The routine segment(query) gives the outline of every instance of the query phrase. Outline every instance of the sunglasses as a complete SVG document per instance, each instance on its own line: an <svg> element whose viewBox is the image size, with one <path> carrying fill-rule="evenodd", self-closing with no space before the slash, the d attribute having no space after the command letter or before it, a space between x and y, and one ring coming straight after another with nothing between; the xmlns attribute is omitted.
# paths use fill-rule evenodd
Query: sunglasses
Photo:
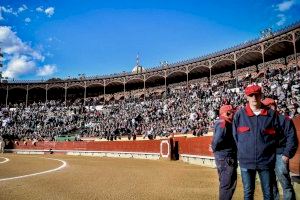
<svg viewBox="0 0 300 200"><path fill-rule="evenodd" d="M257 97L262 95L258 93L254 93L254 94L247 95L251 97L256 96Z"/></svg>
<svg viewBox="0 0 300 200"><path fill-rule="evenodd" d="M228 112L227 111L226 116L230 116L232 113L233 112Z"/></svg>

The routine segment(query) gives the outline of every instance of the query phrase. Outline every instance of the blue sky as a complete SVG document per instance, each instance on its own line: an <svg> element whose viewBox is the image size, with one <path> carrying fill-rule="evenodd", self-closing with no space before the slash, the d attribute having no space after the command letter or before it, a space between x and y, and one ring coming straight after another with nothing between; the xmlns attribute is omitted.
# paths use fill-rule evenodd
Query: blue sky
<svg viewBox="0 0 300 200"><path fill-rule="evenodd" d="M130 70L135 66L137 53L139 55L141 65L146 68L158 66L162 60L171 63L212 53L258 37L261 30L270 27L274 30L280 29L300 19L300 0L261 1L253 0L246 1L234 0L230 1L164 0L112 0L108 1L96 0L37 0L33 1L1 0L0 5L0 45L4 54L4 66L2 70L3 75L10 78L27 80L46 79L54 77L64 78L71 77L78 77L79 73L88 76L111 74Z"/></svg>

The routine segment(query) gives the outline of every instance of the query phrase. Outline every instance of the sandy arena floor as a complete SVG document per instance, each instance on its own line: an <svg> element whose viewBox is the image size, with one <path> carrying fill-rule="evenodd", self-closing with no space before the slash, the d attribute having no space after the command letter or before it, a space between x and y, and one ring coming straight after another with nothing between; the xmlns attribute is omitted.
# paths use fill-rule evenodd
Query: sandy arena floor
<svg viewBox="0 0 300 200"><path fill-rule="evenodd" d="M194 199L218 199L218 181L216 168L214 169L187 164L180 161L169 161L163 160L153 161L149 160L129 159L90 157L69 156L61 155L47 155L36 156L30 155L0 154L0 157L11 159L3 164L4 158L0 158L0 200L33 200L37 199L42 200L85 200L103 199L106 200L128 199L143 200L154 200L159 199L164 200L173 199L183 200ZM62 165L61 161L45 159L52 158L63 160L67 162L66 167L57 171L39 175L10 180L2 180L7 178L20 176L54 169ZM242 187L240 177L234 199L242 199ZM255 199L262 199L260 187L257 187Z"/></svg>

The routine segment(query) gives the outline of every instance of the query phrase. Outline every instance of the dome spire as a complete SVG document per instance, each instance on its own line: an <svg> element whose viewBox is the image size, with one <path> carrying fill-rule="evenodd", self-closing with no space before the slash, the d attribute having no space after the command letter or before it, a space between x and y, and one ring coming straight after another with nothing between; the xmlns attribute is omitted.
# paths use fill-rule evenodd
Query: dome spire
<svg viewBox="0 0 300 200"><path fill-rule="evenodd" d="M140 66L139 53L137 53L136 62L136 66Z"/></svg>
<svg viewBox="0 0 300 200"><path fill-rule="evenodd" d="M136 64L132 71L132 73L141 73L145 71L145 70L140 64L140 56L138 52L136 59Z"/></svg>

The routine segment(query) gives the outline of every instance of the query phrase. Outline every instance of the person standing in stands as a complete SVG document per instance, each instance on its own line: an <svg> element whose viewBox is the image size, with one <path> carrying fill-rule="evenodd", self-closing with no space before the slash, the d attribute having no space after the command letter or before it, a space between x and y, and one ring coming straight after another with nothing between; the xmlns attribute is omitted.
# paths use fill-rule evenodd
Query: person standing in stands
<svg viewBox="0 0 300 200"><path fill-rule="evenodd" d="M272 185L272 176L274 173L276 149L276 138L277 134L280 134L278 116L275 111L265 106L261 103L262 93L262 88L255 84L253 84L246 87L244 91L248 103L245 107L238 110L234 116L233 123L233 134L237 147L237 154L239 163L241 170L241 175L243 184L244 196L244 200L254 200L255 182L256 173L259 173L260 182L263 193L263 200L269 200L273 199Z"/></svg>
<svg viewBox="0 0 300 200"><path fill-rule="evenodd" d="M278 141L276 152L276 157L275 170L276 176L280 183L282 187L284 200L296 200L294 188L291 183L291 180L289 172L289 161L295 154L297 150L298 145L298 141L293 121L287 116L282 115L278 113L280 126L283 130L283 134L279 134ZM276 111L278 106L274 100L270 98L266 98L261 102L266 106ZM276 181L275 179L273 190L274 196L276 200L279 199L279 195Z"/></svg>
<svg viewBox="0 0 300 200"><path fill-rule="evenodd" d="M232 121L234 113L234 108L230 105L222 105L219 111L219 120L216 121L214 129L214 134L211 146L212 151L213 151L218 172L219 180L220 183L219 188L219 200L231 200L235 190L237 182L237 152L235 142L232 133Z"/></svg>

